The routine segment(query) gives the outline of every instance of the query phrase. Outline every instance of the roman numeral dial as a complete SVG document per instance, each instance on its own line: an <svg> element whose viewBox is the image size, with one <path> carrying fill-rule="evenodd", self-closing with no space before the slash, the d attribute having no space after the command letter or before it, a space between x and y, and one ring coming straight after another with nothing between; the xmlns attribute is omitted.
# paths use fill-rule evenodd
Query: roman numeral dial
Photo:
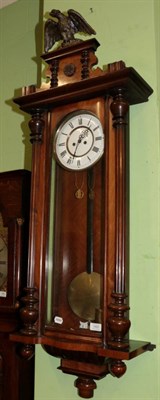
<svg viewBox="0 0 160 400"><path fill-rule="evenodd" d="M96 115L84 110L79 110L79 111L68 114L63 121L59 126L56 132L54 142L54 151L55 157L58 163L63 167L70 170L82 170L88 168L94 164L100 159L103 154L104 150L104 135L102 125L100 121Z"/></svg>

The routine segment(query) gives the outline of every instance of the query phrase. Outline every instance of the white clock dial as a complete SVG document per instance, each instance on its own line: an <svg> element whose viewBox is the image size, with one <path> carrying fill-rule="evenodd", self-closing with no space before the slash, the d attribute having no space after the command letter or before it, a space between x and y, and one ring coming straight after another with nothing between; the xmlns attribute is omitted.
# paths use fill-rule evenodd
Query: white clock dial
<svg viewBox="0 0 160 400"><path fill-rule="evenodd" d="M100 121L97 116L87 111L82 110L75 112L68 115L67 116L60 125L56 133L55 137L54 148L54 152L56 156L57 161L65 168L72 170L82 170L91 166L97 162L103 154L104 150L104 138L103 129Z"/></svg>

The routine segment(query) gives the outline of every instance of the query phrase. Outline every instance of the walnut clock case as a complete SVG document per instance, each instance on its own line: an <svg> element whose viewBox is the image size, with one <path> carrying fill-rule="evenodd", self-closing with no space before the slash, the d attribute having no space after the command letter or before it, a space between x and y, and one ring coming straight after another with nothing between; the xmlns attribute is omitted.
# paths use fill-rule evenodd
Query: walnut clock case
<svg viewBox="0 0 160 400"><path fill-rule="evenodd" d="M27 276L27 264L29 212L30 184L30 172L25 170L17 170L0 173L0 400L33 400L34 394L34 358L26 363L24 359L20 358L18 354L18 344L10 341L10 334L19 329L21 325L18 312L20 304L20 298L23 292L23 288L26 284Z"/></svg>
<svg viewBox="0 0 160 400"><path fill-rule="evenodd" d="M122 376L126 370L125 361L133 358L146 351L155 348L148 342L133 341L129 339L128 270L129 270L128 255L129 230L128 223L129 161L129 106L147 101L152 92L151 88L132 67L127 68L122 61L109 64L107 70L103 71L99 68L92 68L97 62L95 52L99 44L94 38L83 42L74 42L69 45L42 55L43 60L48 64L47 71L50 83L40 89L27 87L23 89L23 95L15 100L22 110L32 115L29 124L33 149L31 195L28 276L24 306L21 310L23 329L12 336L12 340L20 342L23 348L22 353L31 356L35 344L40 343L48 353L61 359L60 369L64 372L78 376L75 382L79 395L84 398L92 397L96 385L95 381L104 377L109 373L118 377Z"/></svg>

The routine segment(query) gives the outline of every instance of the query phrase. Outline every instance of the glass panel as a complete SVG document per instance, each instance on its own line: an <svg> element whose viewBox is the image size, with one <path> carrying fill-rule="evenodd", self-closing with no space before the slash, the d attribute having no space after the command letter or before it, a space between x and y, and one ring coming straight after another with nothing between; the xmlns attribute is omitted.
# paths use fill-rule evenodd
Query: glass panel
<svg viewBox="0 0 160 400"><path fill-rule="evenodd" d="M47 297L47 320L50 321L52 320L52 283L53 263L53 250L54 234L53 236L54 230L54 219L55 199L55 162L56 161L52 160L51 171L51 175L50 196L50 210L49 229L49 233L48 254L48 261L47 265L48 273Z"/></svg>
<svg viewBox="0 0 160 400"><path fill-rule="evenodd" d="M87 171L77 172L68 171L60 167L53 161L52 165L51 182L50 207L49 238L47 270L48 276L48 285L47 319L51 324L53 329L82 331L84 328L86 333L91 331L95 334L100 334L102 329L102 306L103 284L103 257L102 253L103 231L103 221L104 217L103 212L103 186L100 177L103 176L101 169L103 165L99 164L94 168L94 176L91 181ZM84 197L76 197L77 189L77 181L83 183Z"/></svg>
<svg viewBox="0 0 160 400"><path fill-rule="evenodd" d="M8 267L8 228L4 227L3 225L3 221L1 213L0 214L0 297L6 297L7 295L7 285Z"/></svg>

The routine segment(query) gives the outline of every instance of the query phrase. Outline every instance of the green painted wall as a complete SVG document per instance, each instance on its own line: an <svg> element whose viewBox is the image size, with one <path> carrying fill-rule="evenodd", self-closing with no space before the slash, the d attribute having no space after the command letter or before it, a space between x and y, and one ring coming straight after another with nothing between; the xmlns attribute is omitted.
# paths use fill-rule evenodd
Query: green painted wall
<svg viewBox="0 0 160 400"><path fill-rule="evenodd" d="M158 346L155 352L145 354L127 363L128 370L125 376L119 380L110 376L98 382L98 387L95 393L95 400L160 400L160 389L158 385L160 373L160 298L158 293L160 289L159 258L159 203L158 199L159 181L158 177L159 159L159 115L160 81L159 77L160 57L159 47L160 5L159 0L58 0L44 0L44 15L54 7L65 11L70 8L74 8L82 14L97 32L97 38L101 45L97 53L99 60L99 66L122 59L126 62L127 66L133 66L155 90L148 103L131 107L131 130L130 151L131 155L130 180L130 224L131 228L130 237L130 285L131 293L130 300L132 325L131 330L131 338L139 340L150 340ZM28 136L29 132L26 126L27 117L18 111L11 101L12 97L20 94L19 87L37 82L40 78L39 74L40 70L39 56L41 52L42 40L42 34L41 29L43 0L19 0L12 5L0 10L0 93L1 97L0 114L0 171L30 167L30 148ZM35 400L74 400L78 398L74 384L75 377L65 375L58 371L59 361L46 354L40 346L36 346Z"/></svg>
<svg viewBox="0 0 160 400"><path fill-rule="evenodd" d="M0 171L24 168L30 168L30 152L29 136L26 122L28 118L21 113L12 101L12 98L21 95L20 87L33 83L37 83L37 60L36 56L39 51L40 45L35 40L39 27L39 17L40 9L39 0L18 0L17 2L0 10L0 103Z"/></svg>

